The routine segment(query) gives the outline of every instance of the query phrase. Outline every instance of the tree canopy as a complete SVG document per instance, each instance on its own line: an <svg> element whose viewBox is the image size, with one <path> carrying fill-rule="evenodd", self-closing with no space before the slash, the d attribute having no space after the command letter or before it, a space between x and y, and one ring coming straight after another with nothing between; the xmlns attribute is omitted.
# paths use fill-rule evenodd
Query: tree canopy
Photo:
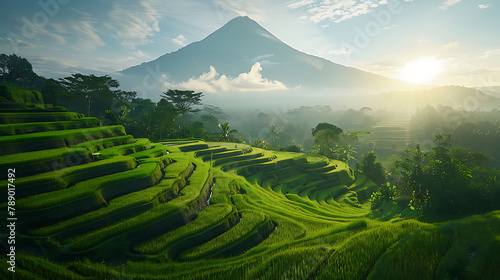
<svg viewBox="0 0 500 280"><path fill-rule="evenodd" d="M60 83L66 92L78 102L83 102L86 108L87 116L94 116L111 108L100 108L105 104L111 104L112 100L117 97L116 93L110 88L117 88L119 85L118 81L113 79L107 75L103 76L96 76L92 74L88 75L78 74L73 74L70 76L60 79Z"/></svg>
<svg viewBox="0 0 500 280"><path fill-rule="evenodd" d="M199 109L193 109L193 106L198 105L202 105L201 101L201 97L203 96L202 92L195 93L194 91L186 90L174 90L170 89L162 94L161 97L166 100L170 103L176 108L177 112L183 116L183 126L185 129L185 118L188 113L192 113L200 111Z"/></svg>

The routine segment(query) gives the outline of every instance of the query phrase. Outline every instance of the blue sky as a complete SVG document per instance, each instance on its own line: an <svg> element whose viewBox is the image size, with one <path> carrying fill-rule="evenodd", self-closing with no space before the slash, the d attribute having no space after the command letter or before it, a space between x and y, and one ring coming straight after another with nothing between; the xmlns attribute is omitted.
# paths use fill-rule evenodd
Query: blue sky
<svg viewBox="0 0 500 280"><path fill-rule="evenodd" d="M106 74L148 61L202 39L236 16L247 15L283 41L296 49L328 59L334 62L394 78L400 78L405 64L423 57L431 57L442 64L443 71L433 79L432 83L439 85L455 84L469 86L487 86L500 85L500 38L498 34L500 2L492 0L315 0L252 1L234 0L148 0L126 1L94 0L85 1L67 0L42 0L38 1L20 0L4 2L0 14L0 53L15 53L28 59L33 65L37 73L46 77L64 77L76 72L85 73Z"/></svg>

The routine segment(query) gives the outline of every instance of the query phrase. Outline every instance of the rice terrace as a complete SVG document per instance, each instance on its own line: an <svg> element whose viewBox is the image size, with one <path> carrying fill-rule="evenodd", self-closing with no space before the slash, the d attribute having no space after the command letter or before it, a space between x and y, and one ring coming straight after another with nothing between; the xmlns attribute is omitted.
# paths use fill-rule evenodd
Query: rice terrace
<svg viewBox="0 0 500 280"><path fill-rule="evenodd" d="M496 5L450 1L428 4L418 1L293 1L274 3L230 1L185 1L181 4L142 0L136 2L90 1L86 3L52 0L27 7L7 2L0 18L0 216L3 223L0 235L0 279L232 279L500 279L500 75L492 63L498 62L498 40L473 37L487 48L477 62L479 68L466 73L456 70L477 61L464 61L462 32L475 36L469 28L447 34L426 26L415 27L414 16L427 16L430 25L443 25L443 17L458 25L461 17L447 13L469 13L496 23ZM287 39L317 55L296 50L263 27L261 23ZM424 38L401 37L400 28L416 35L429 34ZM415 50L390 39L397 37L419 47ZM389 40L393 55L380 53ZM370 32L358 26L378 26L378 33ZM366 47L359 44L358 36L368 37ZM17 27L3 19L6 10ZM316 44L334 47L329 51L311 46ZM197 15L188 22L185 16L191 12ZM467 50L478 56L471 42ZM298 39L283 31L293 29Z"/></svg>

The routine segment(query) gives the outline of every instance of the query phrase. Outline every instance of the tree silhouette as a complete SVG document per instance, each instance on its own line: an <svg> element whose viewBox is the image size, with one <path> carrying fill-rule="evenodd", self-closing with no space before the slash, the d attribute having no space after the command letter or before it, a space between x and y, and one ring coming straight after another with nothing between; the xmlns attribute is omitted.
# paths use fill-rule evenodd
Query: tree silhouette
<svg viewBox="0 0 500 280"><path fill-rule="evenodd" d="M183 116L183 127L185 131L185 118L188 113L192 113L200 111L198 109L193 109L192 106L197 105L202 105L201 101L201 97L203 96L202 92L196 93L193 91L169 90L160 96L165 99L170 103L174 105L177 110L177 112Z"/></svg>
<svg viewBox="0 0 500 280"><path fill-rule="evenodd" d="M84 101L87 108L87 116L92 116L91 112L96 113L97 111L93 107L98 104L110 104L112 100L117 96L111 89L119 86L119 82L106 75L102 76L75 74L71 76L60 79L60 83L67 92Z"/></svg>
<svg viewBox="0 0 500 280"><path fill-rule="evenodd" d="M9 58L6 54L0 54L0 73L2 76L4 82L6 79L6 77L9 72L8 64Z"/></svg>
<svg viewBox="0 0 500 280"><path fill-rule="evenodd" d="M277 128L276 125L272 125L270 130L270 134L272 138L273 147L275 147L275 140L279 139L279 133L280 133Z"/></svg>

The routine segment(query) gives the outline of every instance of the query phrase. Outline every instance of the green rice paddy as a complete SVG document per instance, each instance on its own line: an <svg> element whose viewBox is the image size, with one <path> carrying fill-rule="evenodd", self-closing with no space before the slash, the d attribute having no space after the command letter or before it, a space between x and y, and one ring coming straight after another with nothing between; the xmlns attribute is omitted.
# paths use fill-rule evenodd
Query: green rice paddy
<svg viewBox="0 0 500 280"><path fill-rule="evenodd" d="M346 163L308 154L270 151L234 143L213 143L193 140L152 143L147 139L135 139L127 134L121 126L101 127L94 119L67 112L54 112L50 107L38 106L32 108L10 105L0 108L0 135L2 178L0 188L5 193L9 190L6 168L17 168L16 181L16 259L15 274L4 268L0 271L0 279L499 279L500 272L500 211L446 222L430 224L408 217L416 215L396 205L385 205L377 211L371 211L368 199L377 186L363 174L352 171ZM2 198L0 207L7 209L8 201ZM0 258L5 267L7 250ZM6 220L7 211L2 211L2 218Z"/></svg>

